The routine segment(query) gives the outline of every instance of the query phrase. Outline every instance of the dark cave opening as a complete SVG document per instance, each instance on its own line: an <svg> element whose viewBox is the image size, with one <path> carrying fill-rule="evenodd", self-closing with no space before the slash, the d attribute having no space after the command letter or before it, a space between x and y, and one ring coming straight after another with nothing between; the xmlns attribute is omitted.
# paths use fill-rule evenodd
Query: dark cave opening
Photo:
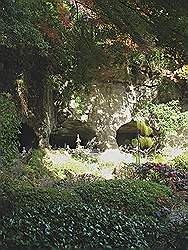
<svg viewBox="0 0 188 250"><path fill-rule="evenodd" d="M125 124L118 129L116 133L116 141L119 147L122 146L130 146L131 144L131 140L137 138L138 134L138 132L137 123L134 121L132 121L130 122L126 124Z"/></svg>
<svg viewBox="0 0 188 250"><path fill-rule="evenodd" d="M31 149L35 149L38 148L38 140L35 132L33 128L26 123L22 123L21 126L19 137L19 151L22 152L24 151L24 148L27 152Z"/></svg>
<svg viewBox="0 0 188 250"><path fill-rule="evenodd" d="M88 144L96 135L95 131L91 128L79 121L68 121L63 124L61 128L53 132L52 133L50 136L50 140L49 140L51 147L55 149L58 148L65 148L69 147L71 149L76 149L78 136L79 134L80 141L80 145L84 147L88 147Z"/></svg>

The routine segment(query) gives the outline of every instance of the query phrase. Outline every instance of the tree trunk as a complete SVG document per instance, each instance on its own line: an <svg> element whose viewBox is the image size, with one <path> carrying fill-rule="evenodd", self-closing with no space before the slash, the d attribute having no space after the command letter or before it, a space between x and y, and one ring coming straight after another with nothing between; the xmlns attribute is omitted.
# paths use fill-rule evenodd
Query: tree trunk
<svg viewBox="0 0 188 250"><path fill-rule="evenodd" d="M52 85L52 81L49 75L47 59L36 54L32 54L25 60L29 62L26 68L25 73L25 91L22 90L22 96L26 95L25 96L22 101L26 104L27 108L25 108L24 112L29 124L33 127L38 138L39 144L41 148L49 147L49 138L52 129L54 125L54 117L53 100ZM26 110L28 111L26 114Z"/></svg>

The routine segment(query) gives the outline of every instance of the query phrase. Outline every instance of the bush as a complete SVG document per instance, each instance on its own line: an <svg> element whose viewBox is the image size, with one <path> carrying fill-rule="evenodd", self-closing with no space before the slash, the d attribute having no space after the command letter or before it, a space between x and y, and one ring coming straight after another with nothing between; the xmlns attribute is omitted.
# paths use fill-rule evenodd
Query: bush
<svg viewBox="0 0 188 250"><path fill-rule="evenodd" d="M40 205L21 207L5 216L2 216L2 225L0 233L1 240L0 247L11 247L42 248L46 249L59 248L115 248L121 247L124 248L145 248L149 247L153 249L163 247L168 249L183 245L186 238L185 232L186 224L173 224L168 221L161 221L152 217L140 216L127 217L125 212L112 209L106 206L102 206L98 204L90 204L78 203L80 204L63 203L59 204L54 202L54 203L44 205ZM181 246L180 249L184 250Z"/></svg>
<svg viewBox="0 0 188 250"><path fill-rule="evenodd" d="M168 164L158 163L148 162L143 164L142 165L142 166L138 168L137 172L140 179L142 179L158 182L156 183L164 184L170 186L173 190L178 191L182 191L186 189L187 183L187 173L184 171L177 170L173 168L169 165Z"/></svg>
<svg viewBox="0 0 188 250"><path fill-rule="evenodd" d="M4 175L0 177L1 185L1 199L3 200L3 204L10 208L14 209L28 205L37 204L47 204L53 202L61 203L62 201L73 202L82 202L88 204L100 204L125 212L129 215L135 214L140 215L155 215L155 212L162 211L164 207L170 209L173 204L177 201L168 187L158 185L158 184L140 180L101 180L90 182L83 182L79 185L74 186L71 188L54 188L34 187L28 182L16 180L8 176Z"/></svg>
<svg viewBox="0 0 188 250"><path fill-rule="evenodd" d="M168 144L173 145L177 145L177 143L181 145L182 145L186 144L185 139L185 137L182 141L182 138L186 132L184 131L187 129L188 125L188 113L187 111L183 112L179 101L174 100L164 103L152 103L150 102L146 104L143 108L139 109L139 112L137 112L136 117L138 119L143 118L148 121L149 125L154 129L154 134L156 142L157 148L162 147L163 147Z"/></svg>
<svg viewBox="0 0 188 250"><path fill-rule="evenodd" d="M174 248L177 245L182 245L185 239L185 224L176 226L169 222L160 222L159 220L148 217L141 217L135 216L131 217L127 217L125 213L96 204L70 204L64 203L58 204L54 203L43 206L39 205L32 207L28 206L23 208L18 209L7 216L2 216L2 228L0 232L1 241L0 246L9 248L12 247L38 248L51 249L55 247L59 249L66 248L116 248L120 247L125 248L136 248L140 249L149 247L153 249L160 247ZM179 241L180 232L182 242ZM169 238L169 232L171 233Z"/></svg>
<svg viewBox="0 0 188 250"><path fill-rule="evenodd" d="M75 248L90 247L98 248L115 247L146 247L148 246L141 229L141 225L136 220L136 218L132 219L127 217L123 212L119 212L99 205L90 204L66 204L56 205L55 203L42 207L40 206L21 208L15 212L3 218L2 230L1 234L3 247L41 247L47 247L51 248L56 247L67 248L71 247Z"/></svg>
<svg viewBox="0 0 188 250"><path fill-rule="evenodd" d="M23 208L29 206L31 207L36 206L42 206L44 207L52 203L61 204L61 202L72 202L74 203L82 201L80 197L72 190L59 190L55 188L33 187L31 183L29 182L17 180L16 179L6 175L0 175L0 198L1 202L0 205L0 209L1 213L5 214L15 210Z"/></svg>
<svg viewBox="0 0 188 250"><path fill-rule="evenodd" d="M173 167L177 169L182 170L188 171L188 152L186 152L174 158L171 163Z"/></svg>
<svg viewBox="0 0 188 250"><path fill-rule="evenodd" d="M46 154L44 150L40 149L34 149L31 156L27 163L20 166L19 172L20 177L24 178L31 182L34 185L47 185L47 183L52 183L57 179L58 179L57 175L52 171L51 170L51 165L49 162L45 161L45 156Z"/></svg>

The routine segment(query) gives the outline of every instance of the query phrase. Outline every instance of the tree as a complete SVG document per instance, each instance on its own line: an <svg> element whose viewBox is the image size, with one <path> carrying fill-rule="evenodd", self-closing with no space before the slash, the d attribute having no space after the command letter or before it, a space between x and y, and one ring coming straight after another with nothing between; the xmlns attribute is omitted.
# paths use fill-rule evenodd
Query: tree
<svg viewBox="0 0 188 250"><path fill-rule="evenodd" d="M187 16L188 6L188 2L183 0L178 1L174 0L161 1L155 0L129 0L125 1L121 0L113 1L115 0L106 0L102 1L98 0L95 0L93 7L100 16L105 20L113 24L123 33L129 33L133 37L134 41L142 47L149 47L148 40L154 41L158 47L159 46L168 47L174 49L185 50L188 54L188 47L187 43L188 39L188 31L187 24L188 20Z"/></svg>
<svg viewBox="0 0 188 250"><path fill-rule="evenodd" d="M100 49L95 43L94 31L81 14L78 15L77 11L67 2L48 0L30 0L32 1L21 0L1 1L0 36L1 70L1 76L0 88L1 92L5 91L11 93L17 99L17 89L22 95L21 106L24 102L24 107L22 107L24 114L32 125L41 141L41 145L48 142L49 135L53 126L52 118L53 114L53 85L53 75L61 74L63 81L69 81L73 91L83 85L90 77L90 68L98 66L98 57Z"/></svg>
<svg viewBox="0 0 188 250"><path fill-rule="evenodd" d="M19 91L22 97L21 104L24 115L33 126L43 144L47 143L53 124L53 98L54 88L58 92L61 87L53 81L55 77L61 75L61 84L68 82L69 90L66 91L70 93L79 89L85 88L101 65L108 65L112 66L126 61L131 70L131 74L135 77L135 72L140 72L140 76L145 70L147 75L161 75L161 71L151 70L150 63L142 63L139 58L146 58L152 55L151 49L159 50L163 55L169 54L170 61L170 70L174 71L176 66L172 62L177 56L179 65L183 67L182 55L186 55L187 28L186 24L187 20L186 14L187 4L182 1L169 1L129 0L125 1L119 0L106 0L102 1L96 0L30 0L2 0L0 11L0 51L1 55L0 68L0 91L10 92L16 100Z"/></svg>

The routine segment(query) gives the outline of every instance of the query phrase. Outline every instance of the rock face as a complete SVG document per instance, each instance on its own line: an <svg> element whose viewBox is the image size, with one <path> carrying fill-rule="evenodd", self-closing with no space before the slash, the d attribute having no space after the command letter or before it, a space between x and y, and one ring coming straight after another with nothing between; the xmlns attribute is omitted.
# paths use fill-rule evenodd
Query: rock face
<svg viewBox="0 0 188 250"><path fill-rule="evenodd" d="M89 136L85 135L90 132L90 138L92 134L88 129L89 128L94 132L101 149L114 149L118 148L118 144L116 138L118 129L132 120L132 115L131 115L134 105L136 102L136 92L133 86L128 86L122 83L115 84L111 83L94 83L91 88L90 93L84 96L84 112L78 114L77 109L76 98L73 97L69 104L69 109L72 109L72 114L65 123L56 125L61 128L51 137L52 141L55 137L60 136L64 140L68 132L69 137L74 137L74 142L77 133L79 133L81 138L82 144L85 144L83 135L89 139ZM70 120L77 120L77 124L72 123L70 128ZM78 120L82 125L82 129L78 129Z"/></svg>
<svg viewBox="0 0 188 250"><path fill-rule="evenodd" d="M90 95L87 99L88 113L88 121L92 126L95 130L100 144L104 148L114 148L114 149L118 147L116 140L116 133L119 128L123 125L131 121L132 117L131 116L133 106L136 100L135 94L133 90L132 91L122 84L105 83L101 84L97 84L93 85L93 88Z"/></svg>
<svg viewBox="0 0 188 250"><path fill-rule="evenodd" d="M155 99L158 95L157 88L150 87L147 81L147 87L142 84L142 78L137 80L122 78L119 79L119 75L123 75L124 68L115 78L109 78L109 73L107 74L107 78L97 79L91 85L90 91L84 94L82 90L81 92L76 94L72 94L64 104L63 102L64 98L63 92L59 94L58 101L53 99L55 99L51 86L53 79L48 78L41 82L45 83L37 100L40 100L40 103L33 103L32 97L27 106L27 100L23 100L23 107L29 107L33 116L26 115L28 122L34 129L39 141L39 145L45 147L49 146L49 142L52 147L64 147L68 145L72 148L75 148L76 144L77 136L79 134L81 141L81 145L85 146L91 140L96 136L99 148L103 150L108 149L116 149L121 145L126 145L126 140L130 140L136 137L136 129L132 127L133 131L132 132L126 132L127 126L132 120L132 116L135 105L144 101ZM68 88L66 84L63 89L64 93L68 92ZM56 111L56 103L63 103L62 106L58 106ZM27 110L23 113L27 114ZM39 86L36 83L36 88Z"/></svg>
<svg viewBox="0 0 188 250"><path fill-rule="evenodd" d="M112 149L116 149L120 146L127 145L132 139L137 137L137 130L136 125L133 124L132 115L136 105L143 100L156 98L157 94L157 90L155 91L151 88L147 88L140 85L133 85L131 81L127 82L122 81L116 82L101 81L97 80L97 82L93 82L91 85L90 91L84 94L82 91L76 95L72 95L63 107L59 108L57 113L54 105L55 101L50 90L50 81L49 85L45 85L45 90L43 93L43 105L42 106L44 115L39 120L39 117L35 125L29 122L28 123L33 127L38 139L39 146L47 147L49 144L53 147L66 147L75 148L76 146L77 136L79 135L82 147L87 145L96 136L96 143L101 150ZM63 93L60 98L64 98Z"/></svg>

